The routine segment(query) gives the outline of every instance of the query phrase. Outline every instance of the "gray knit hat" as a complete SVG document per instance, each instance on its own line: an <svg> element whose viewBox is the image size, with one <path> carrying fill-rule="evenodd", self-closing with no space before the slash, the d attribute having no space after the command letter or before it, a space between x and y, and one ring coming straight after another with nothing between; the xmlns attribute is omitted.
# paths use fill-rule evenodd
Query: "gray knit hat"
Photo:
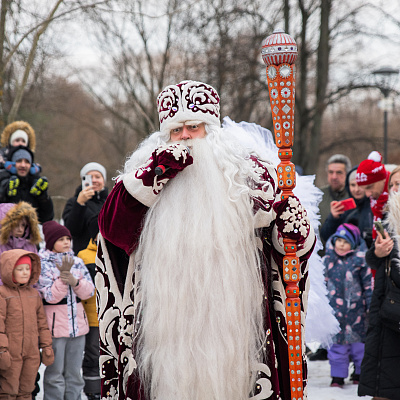
<svg viewBox="0 0 400 400"><path fill-rule="evenodd" d="M28 160L29 163L32 164L32 156L30 152L26 149L22 148L17 149L12 155L11 161L14 162L16 162L22 159L24 159Z"/></svg>
<svg viewBox="0 0 400 400"><path fill-rule="evenodd" d="M107 180L106 173L106 169L100 164L96 162L89 162L82 168L80 172L80 176L81 178L89 172L92 171L97 171L101 173L105 181Z"/></svg>

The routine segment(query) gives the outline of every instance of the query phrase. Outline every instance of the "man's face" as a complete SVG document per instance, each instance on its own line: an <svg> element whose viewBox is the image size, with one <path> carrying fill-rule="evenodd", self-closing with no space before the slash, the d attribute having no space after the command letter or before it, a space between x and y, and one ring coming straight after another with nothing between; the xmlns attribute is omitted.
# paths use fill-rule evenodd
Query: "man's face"
<svg viewBox="0 0 400 400"><path fill-rule="evenodd" d="M16 165L17 175L21 177L24 177L28 175L31 165L28 160L24 159L21 159L16 161Z"/></svg>
<svg viewBox="0 0 400 400"><path fill-rule="evenodd" d="M365 194L368 198L372 197L373 199L377 200L382 193L384 189L385 183L385 179L380 181L364 186L365 190Z"/></svg>
<svg viewBox="0 0 400 400"><path fill-rule="evenodd" d="M199 123L201 124L193 125L186 125L186 124L180 127L170 130L170 140L172 141L176 141L192 139L204 138L206 135L205 124L203 123Z"/></svg>
<svg viewBox="0 0 400 400"><path fill-rule="evenodd" d="M345 186L346 173L345 166L343 163L332 163L328 165L327 171L327 175L328 183L332 190L335 191L341 191Z"/></svg>

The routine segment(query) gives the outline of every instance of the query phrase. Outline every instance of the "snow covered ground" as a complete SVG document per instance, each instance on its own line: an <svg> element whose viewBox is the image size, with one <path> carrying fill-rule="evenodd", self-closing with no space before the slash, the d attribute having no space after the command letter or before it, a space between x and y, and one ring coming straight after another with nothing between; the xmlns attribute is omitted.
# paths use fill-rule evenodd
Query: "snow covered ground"
<svg viewBox="0 0 400 400"><path fill-rule="evenodd" d="M332 388L329 386L331 382L329 361L309 361L308 364L309 377L308 390L308 400L356 400L354 399L363 400L371 400L371 396L358 397L357 390L358 385L354 385L349 379L345 379L345 386L342 388Z"/></svg>
<svg viewBox="0 0 400 400"><path fill-rule="evenodd" d="M357 396L357 385L352 384L350 380L346 379L344 388L332 388L329 386L331 381L329 362L327 361L314 361L312 362L308 362L309 373L308 396L308 400L371 400L370 396L360 397ZM43 394L42 390L36 398L38 400L43 400ZM42 363L40 371L42 377L43 377L44 367ZM86 396L82 393L82 400L87 400Z"/></svg>

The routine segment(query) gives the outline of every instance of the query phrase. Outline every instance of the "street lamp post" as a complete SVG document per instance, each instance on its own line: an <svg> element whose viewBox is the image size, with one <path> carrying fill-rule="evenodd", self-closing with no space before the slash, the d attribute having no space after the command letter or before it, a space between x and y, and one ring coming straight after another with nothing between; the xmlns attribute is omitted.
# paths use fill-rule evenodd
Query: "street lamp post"
<svg viewBox="0 0 400 400"><path fill-rule="evenodd" d="M375 78L376 85L380 90L384 97L384 104L383 108L384 112L384 145L383 158L384 164L388 162L387 152L388 134L388 98L395 84L400 70L389 67L383 67L372 72Z"/></svg>

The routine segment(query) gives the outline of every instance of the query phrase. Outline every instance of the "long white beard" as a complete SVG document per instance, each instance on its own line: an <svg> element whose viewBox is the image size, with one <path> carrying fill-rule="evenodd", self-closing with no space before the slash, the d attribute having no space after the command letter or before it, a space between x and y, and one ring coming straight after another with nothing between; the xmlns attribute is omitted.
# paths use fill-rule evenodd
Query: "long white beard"
<svg viewBox="0 0 400 400"><path fill-rule="evenodd" d="M140 270L139 297L141 301L140 316L141 327L138 339L137 358L140 373L150 399L168 400L243 400L248 398L254 381L251 371L258 359L263 334L262 321L262 289L250 199L247 193L238 194L236 202L229 199L227 181L218 165L208 140L193 140L192 154L195 162L167 183L154 206L148 211L136 260ZM224 165L223 160L218 159L219 165Z"/></svg>

